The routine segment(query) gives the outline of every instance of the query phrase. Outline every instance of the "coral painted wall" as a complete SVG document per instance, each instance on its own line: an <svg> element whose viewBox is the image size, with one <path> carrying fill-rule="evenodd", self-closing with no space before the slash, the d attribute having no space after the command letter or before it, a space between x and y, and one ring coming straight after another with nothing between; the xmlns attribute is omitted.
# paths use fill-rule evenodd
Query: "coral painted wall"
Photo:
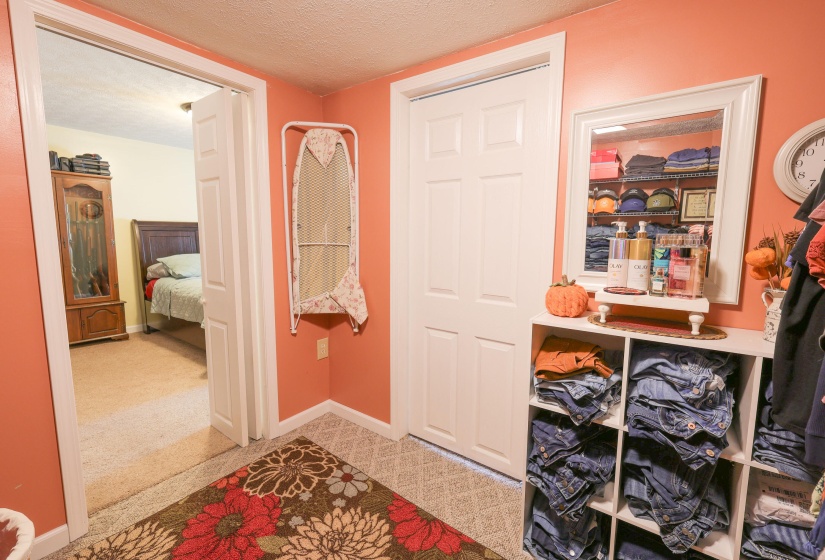
<svg viewBox="0 0 825 560"><path fill-rule="evenodd" d="M758 74L764 77L746 246L756 245L764 226L792 227L796 204L781 194L772 177L773 158L784 141L799 128L825 115L820 96L825 89L825 75L813 66L825 17L825 4L817 0L800 0L791 8L766 0L696 1L688 3L661 2L657 0L623 0L335 93L324 98L325 119L346 122L356 127L363 141L361 161L362 270L371 316L361 334L354 336L344 323L334 321L331 332L331 399L388 422L389 418L389 180L390 132L389 87L392 82L521 43L563 31L567 33L558 198L555 276L561 272L569 129L572 111L659 93ZM748 277L745 270L739 306L714 306L707 323L761 330L765 312L759 297L763 284Z"/></svg>
<svg viewBox="0 0 825 560"><path fill-rule="evenodd" d="M7 0L0 0L0 146L4 157L0 185L0 201L8 215L0 223L0 262L13 264L0 277L0 305L14 320L0 324L0 355L4 357L0 373L0 491L0 505L21 511L32 519L39 535L64 524L65 516L39 291L33 234L11 43ZM321 120L323 103L319 97L282 81L77 0L65 0L65 4L260 78L267 82L274 267L276 290L276 330L280 417L285 418L329 399L329 361L315 361L315 340L327 335L327 318L307 320L297 336L290 335L285 260L280 161L280 129L290 120ZM297 141L291 157L294 161Z"/></svg>

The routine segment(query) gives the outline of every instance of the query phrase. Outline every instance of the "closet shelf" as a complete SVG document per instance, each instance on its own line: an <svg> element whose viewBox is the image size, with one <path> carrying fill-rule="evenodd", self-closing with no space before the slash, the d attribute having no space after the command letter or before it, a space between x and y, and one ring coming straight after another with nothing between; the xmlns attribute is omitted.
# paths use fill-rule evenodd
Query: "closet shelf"
<svg viewBox="0 0 825 560"><path fill-rule="evenodd" d="M679 210L671 210L673 211L659 212L647 212L643 211L639 212L617 212L612 214L606 213L588 213L588 218L612 218L616 219L627 216L637 217L640 216L679 216Z"/></svg>
<svg viewBox="0 0 825 560"><path fill-rule="evenodd" d="M735 557L732 553L734 548L732 538L726 533L716 531L699 541L692 549L712 557L718 560L731 560ZM618 519L645 530L658 535L660 533L658 525L652 520L636 517L631 511L625 500L621 497L620 507L616 515Z"/></svg>
<svg viewBox="0 0 825 560"><path fill-rule="evenodd" d="M712 172L682 173L683 174L667 174L648 177L624 177L616 179L604 179L590 180L589 184L604 184L634 182L673 180L708 177L714 177L718 176L718 171L714 171Z"/></svg>

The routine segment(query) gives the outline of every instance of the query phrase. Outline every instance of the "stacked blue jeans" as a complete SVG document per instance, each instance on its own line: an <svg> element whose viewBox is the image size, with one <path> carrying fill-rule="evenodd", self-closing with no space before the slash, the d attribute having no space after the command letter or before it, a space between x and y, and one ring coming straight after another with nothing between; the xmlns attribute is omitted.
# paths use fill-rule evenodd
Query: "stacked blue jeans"
<svg viewBox="0 0 825 560"><path fill-rule="evenodd" d="M761 527L745 526L742 548L742 557L752 559L791 560L816 560L817 556L816 552L808 543L810 530L780 523L770 523Z"/></svg>
<svg viewBox="0 0 825 560"><path fill-rule="evenodd" d="M627 414L627 423L631 437L650 439L673 448L687 465L696 470L706 465L715 465L722 451L728 444L725 434L732 420L733 395L725 380L736 371L737 365L731 355L699 349L647 344L640 344L634 350L631 366Z"/></svg>
<svg viewBox="0 0 825 560"><path fill-rule="evenodd" d="M564 516L559 516L550 506L546 496L540 492L536 492L533 502L533 525L524 539L524 545L534 557L551 560L600 560L607 557L608 553L609 518L589 508L577 521Z"/></svg>
<svg viewBox="0 0 825 560"><path fill-rule="evenodd" d="M545 497L546 504L555 514L576 521L588 510L587 503L592 496L603 492L605 485L613 479L615 470L616 449L609 439L615 439L615 432L596 427L576 426L567 417L556 414L543 414L534 419L532 425L532 435L533 443L527 465L527 478Z"/></svg>
<svg viewBox="0 0 825 560"><path fill-rule="evenodd" d="M571 420L577 425L587 424L607 414L610 408L620 402L623 355L621 351L605 351L605 362L615 370L610 378L606 379L596 373L588 372L580 374L557 381L549 381L534 377L534 384L537 397L540 402L547 402L556 404L569 412Z"/></svg>
<svg viewBox="0 0 825 560"><path fill-rule="evenodd" d="M650 440L630 437L624 463L625 467L624 494L631 512L637 517L652 519L659 525L662 541L674 553L684 553L712 531L728 528L730 520L727 501L720 481L714 475L715 465L706 465L698 469L689 468L674 450Z"/></svg>
<svg viewBox="0 0 825 560"><path fill-rule="evenodd" d="M610 225L601 225L597 226L588 226L586 230L585 261L585 270L592 271L606 272L608 263L609 251L609 243L610 239L615 237L618 227Z"/></svg>
<svg viewBox="0 0 825 560"><path fill-rule="evenodd" d="M616 551L616 560L672 560L675 556L668 548L664 546L660 538L652 533L634 527L626 526L620 530L621 540ZM685 554L678 557L683 560L707 560L709 557L695 551L689 551Z"/></svg>
<svg viewBox="0 0 825 560"><path fill-rule="evenodd" d="M783 429L773 421L772 412L773 382L768 385L765 395L767 401L760 413L760 425L754 445L753 459L761 463L776 468L781 472L798 479L815 485L819 479L821 472L815 467L805 463L805 438L793 432Z"/></svg>

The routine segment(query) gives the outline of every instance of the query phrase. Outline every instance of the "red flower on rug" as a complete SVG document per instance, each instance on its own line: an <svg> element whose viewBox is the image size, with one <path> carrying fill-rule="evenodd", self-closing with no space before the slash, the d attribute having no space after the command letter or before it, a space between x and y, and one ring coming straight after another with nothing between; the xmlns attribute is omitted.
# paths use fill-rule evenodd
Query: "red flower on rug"
<svg viewBox="0 0 825 560"><path fill-rule="evenodd" d="M264 554L256 542L257 538L274 535L277 529L276 524L281 513L279 497L272 495L262 497L248 495L240 488L232 488L226 494L223 501L206 505L201 513L187 521L187 526L181 533L185 539L173 552L173 557L182 560L259 560Z"/></svg>
<svg viewBox="0 0 825 560"><path fill-rule="evenodd" d="M408 551L417 552L437 548L446 555L453 555L460 551L463 542L470 543L474 541L440 520L431 516L397 494L393 493L394 501L387 507L390 519L397 524L392 534Z"/></svg>
<svg viewBox="0 0 825 560"><path fill-rule="evenodd" d="M222 489L227 488L229 489L237 487L240 480L248 475L248 465L239 469L230 475L213 482L210 486Z"/></svg>

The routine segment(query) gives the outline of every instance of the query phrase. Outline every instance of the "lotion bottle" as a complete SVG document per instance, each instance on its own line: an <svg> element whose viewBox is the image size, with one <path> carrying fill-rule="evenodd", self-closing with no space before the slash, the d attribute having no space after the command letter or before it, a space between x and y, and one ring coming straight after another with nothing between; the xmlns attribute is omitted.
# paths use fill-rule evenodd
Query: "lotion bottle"
<svg viewBox="0 0 825 560"><path fill-rule="evenodd" d="M629 263L627 281L627 287L647 292L649 288L650 270L652 247L652 240L648 238L646 230L647 223L643 221L639 221L639 229L636 238L629 241Z"/></svg>
<svg viewBox="0 0 825 560"><path fill-rule="evenodd" d="M607 282L607 287L627 287L629 260L629 245L630 241L626 230L627 222L619 221L613 223L619 227L615 237L609 240L609 248Z"/></svg>

